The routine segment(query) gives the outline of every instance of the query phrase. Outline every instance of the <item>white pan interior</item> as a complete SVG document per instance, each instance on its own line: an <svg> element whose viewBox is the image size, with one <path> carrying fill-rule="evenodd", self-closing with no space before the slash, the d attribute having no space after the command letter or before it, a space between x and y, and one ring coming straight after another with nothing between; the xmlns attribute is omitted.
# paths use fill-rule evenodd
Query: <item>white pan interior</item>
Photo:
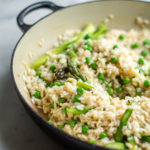
<svg viewBox="0 0 150 150"><path fill-rule="evenodd" d="M23 79L23 75L25 68L24 63L30 64L41 55L46 51L50 50L51 46L55 43L58 35L62 33L67 29L79 28L90 22L96 24L98 24L106 18L110 14L115 14L115 19L109 24L109 28L115 28L128 29L134 26L135 17L140 16L150 20L150 3L143 2L129 1L98 1L96 2L92 2L74 6L66 8L62 10L58 11L51 15L43 19L32 27L23 37L17 46L14 54L13 63L13 73L14 79L19 90L19 91L28 104L38 113L43 116L43 114L32 104L28 93L25 86ZM39 42L43 41L43 46L39 46ZM31 53L33 56L32 60L30 57Z"/></svg>

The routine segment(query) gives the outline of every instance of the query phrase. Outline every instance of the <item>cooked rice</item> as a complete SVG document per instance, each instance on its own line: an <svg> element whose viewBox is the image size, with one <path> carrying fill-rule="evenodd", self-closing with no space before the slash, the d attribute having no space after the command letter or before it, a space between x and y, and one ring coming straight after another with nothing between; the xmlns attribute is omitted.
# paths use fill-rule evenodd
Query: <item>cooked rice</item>
<svg viewBox="0 0 150 150"><path fill-rule="evenodd" d="M141 132L150 135L150 92L149 88L144 87L144 81L150 78L142 74L139 70L138 60L141 56L141 51L145 49L149 50L149 47L143 46L143 40L150 39L150 30L145 28L140 30L132 29L127 31L119 29L111 29L99 40L89 40L92 44L93 52L86 50L85 41L87 40L82 40L77 44L74 45L78 56L75 60L83 76L87 78L89 83L95 88L89 91L85 90L83 95L80 96L80 102L73 102L73 97L77 95L77 86L76 84L77 80L72 75L65 81L65 85L60 86L46 87L47 82L48 83L54 82L56 74L49 70L50 66L54 64L57 70L60 68L67 67L67 56L64 54L55 55L50 54L51 58L43 65L38 68L42 73L41 76L42 80L37 76L35 70L27 67L24 77L25 82L33 103L47 115L54 126L59 127L63 125L63 129L62 130L73 136L77 137L85 141L96 141L96 144L100 145L104 145L115 141L114 137L120 122L120 120L127 108L133 108L133 112L127 124L123 129L123 135L128 137L132 134L139 150L150 150L150 143L141 141ZM93 109L84 114L76 115L69 113L65 113L62 111L66 108L71 108L75 107L82 111L84 106L92 107ZM58 44L62 43L79 32L79 30L69 30L58 37ZM85 63L85 57L91 57L91 62L96 61L97 65L96 69L92 69L89 65ZM100 72L105 74L105 79L109 83L108 87L100 80L96 77ZM149 63L150 52L148 50L148 56L144 58L144 65L139 69L146 70ZM81 120L77 122L73 128L67 123L71 120L76 120L78 116ZM125 76L131 79L130 83L124 85L119 81L124 79ZM82 127L85 123L89 128L88 133L84 134L82 131ZM103 132L107 133L108 137L103 139L99 139L99 135ZM110 96L106 90L110 87L114 89L114 94ZM34 95L36 90L40 91L41 98L39 99L34 97ZM140 46L132 50L131 46L134 42L138 42ZM118 57L118 63L111 63L111 57ZM61 97L65 98L66 102L60 104L57 100ZM122 86L124 92L117 93L115 89ZM129 149L133 149L133 145L126 141L126 145ZM125 35L125 39L120 41L118 37L122 34ZM137 95L137 89L143 90L140 96ZM114 49L112 48L117 44L119 48ZM60 61L58 62L58 57Z"/></svg>

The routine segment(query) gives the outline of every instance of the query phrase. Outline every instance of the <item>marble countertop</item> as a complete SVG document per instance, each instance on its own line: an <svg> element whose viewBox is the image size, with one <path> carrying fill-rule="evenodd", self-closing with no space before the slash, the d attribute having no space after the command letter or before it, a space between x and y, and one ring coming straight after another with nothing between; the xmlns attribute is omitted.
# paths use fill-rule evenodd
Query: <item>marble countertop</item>
<svg viewBox="0 0 150 150"><path fill-rule="evenodd" d="M12 81L10 71L10 61L13 50L19 38L21 37L22 33L18 27L16 23L16 16L22 9L31 4L40 1L38 0L0 0L0 11L1 9L0 16L0 61L1 59L0 68L0 150L39 150L43 149L44 150L48 149L55 150L62 150L64 149L47 136L44 132L40 130L38 126L36 125L27 113L18 98L15 91ZM51 0L59 5L65 6L77 3L81 0ZM25 19L28 22L33 22L33 18L38 20L37 16L42 16L50 11L42 11L34 13ZM83 2L88 0L82 0Z"/></svg>
<svg viewBox="0 0 150 150"><path fill-rule="evenodd" d="M29 116L22 105L17 96L11 79L10 68L10 61L13 50L19 38L21 37L22 33L18 27L16 23L16 16L22 9L31 4L40 1L38 0L0 0L0 11L1 9L0 16L0 61L1 59L0 68L0 150L39 150L43 149L44 150L48 149L55 150L62 150L64 149L47 136L46 134L42 132ZM65 6L70 5L77 3L87 1L91 1L89 0L50 0L61 6ZM43 10L39 12L35 12L27 17L24 21L31 23L37 19L37 15L39 17L44 15L49 12Z"/></svg>

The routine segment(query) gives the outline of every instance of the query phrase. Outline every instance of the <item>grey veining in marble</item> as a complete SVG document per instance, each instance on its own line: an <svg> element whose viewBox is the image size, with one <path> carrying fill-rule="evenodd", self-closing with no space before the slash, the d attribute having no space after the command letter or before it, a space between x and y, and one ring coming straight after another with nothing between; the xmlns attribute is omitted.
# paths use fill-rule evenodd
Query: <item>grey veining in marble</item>
<svg viewBox="0 0 150 150"><path fill-rule="evenodd" d="M0 118L0 150L48 150L46 149L53 150L63 150L63 148L53 141L44 133L43 133L27 114L23 106L19 100L17 96L11 79L10 70L10 61L12 52L19 38L21 37L22 33L18 27L16 23L16 16L22 9L31 4L40 1L38 0L0 0L0 62ZM81 2L88 1L90 0L51 0L59 5L65 6ZM43 16L47 12L43 11L37 12L25 18L26 22L33 22L33 19L38 19L37 16Z"/></svg>

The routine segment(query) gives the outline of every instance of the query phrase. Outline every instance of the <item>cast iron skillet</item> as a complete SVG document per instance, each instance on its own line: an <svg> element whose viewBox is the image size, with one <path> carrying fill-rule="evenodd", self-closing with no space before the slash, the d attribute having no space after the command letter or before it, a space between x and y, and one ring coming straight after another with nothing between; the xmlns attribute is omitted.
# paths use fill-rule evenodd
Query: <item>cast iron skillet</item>
<svg viewBox="0 0 150 150"><path fill-rule="evenodd" d="M34 120L44 131L58 142L63 144L67 146L71 149L94 150L109 150L101 146L93 145L82 141L63 132L59 130L53 126L49 125L46 120L46 116L31 103L30 97L25 86L23 79L23 74L25 69L24 62L29 64L37 58L45 52L50 49L50 48L56 40L56 38L59 34L64 32L65 29L71 28L79 28L90 22L98 24L102 21L112 12L117 18L109 25L111 27L127 29L133 27L134 27L134 20L136 16L140 16L144 18L150 19L150 3L142 1L130 1L126 0L122 1L121 0L111 1L104 1L99 1L89 2L68 7L64 8L53 3L48 1L39 2L31 5L26 8L18 14L17 21L18 25L24 33L18 42L13 52L11 62L11 68L12 78L18 95L25 108L29 114ZM34 10L38 9L41 8L46 8L50 9L54 12L43 18L34 24L30 25L26 24L23 20L25 16L29 13ZM32 52L33 54L33 60L28 55ZM44 44L40 45L39 46L39 42Z"/></svg>

